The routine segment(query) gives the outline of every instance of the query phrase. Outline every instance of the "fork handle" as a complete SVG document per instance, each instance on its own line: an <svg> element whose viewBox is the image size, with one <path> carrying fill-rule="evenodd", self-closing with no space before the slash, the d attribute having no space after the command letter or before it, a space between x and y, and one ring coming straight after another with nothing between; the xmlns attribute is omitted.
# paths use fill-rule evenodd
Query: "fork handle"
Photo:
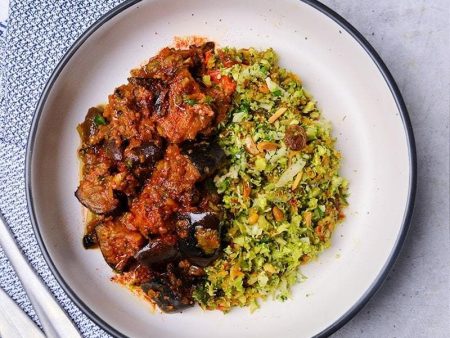
<svg viewBox="0 0 450 338"><path fill-rule="evenodd" d="M36 274L27 261L18 247L1 213L0 214L0 244L19 278L38 316L48 338L79 338L80 335L73 323L59 305L47 288Z"/></svg>

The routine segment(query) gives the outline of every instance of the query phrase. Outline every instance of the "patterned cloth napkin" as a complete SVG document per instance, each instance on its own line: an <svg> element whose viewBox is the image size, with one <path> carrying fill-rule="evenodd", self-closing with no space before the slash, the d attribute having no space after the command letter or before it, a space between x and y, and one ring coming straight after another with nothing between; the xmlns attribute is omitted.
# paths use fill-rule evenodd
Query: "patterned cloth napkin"
<svg viewBox="0 0 450 338"><path fill-rule="evenodd" d="M7 25L8 17L9 0L3 0L0 4L0 60L2 60L2 58L4 54L4 34L6 30ZM1 61L0 62L0 99L2 96L2 76L1 65Z"/></svg>
<svg viewBox="0 0 450 338"><path fill-rule="evenodd" d="M124 0L55 0L10 0L9 14L6 31L5 14L0 17L0 90L0 209L13 232L19 245L32 265L77 325L84 337L107 337L106 333L89 320L71 301L59 286L45 262L35 239L27 210L24 179L25 151L28 133L34 111L41 92L54 67L74 41L93 23L103 14ZM0 286L37 322L37 318L17 278L0 248ZM7 7L6 0L0 0L0 9Z"/></svg>
<svg viewBox="0 0 450 338"><path fill-rule="evenodd" d="M0 37L1 37L6 29L7 23L8 13L9 1L7 0L3 0L5 1L0 2Z"/></svg>

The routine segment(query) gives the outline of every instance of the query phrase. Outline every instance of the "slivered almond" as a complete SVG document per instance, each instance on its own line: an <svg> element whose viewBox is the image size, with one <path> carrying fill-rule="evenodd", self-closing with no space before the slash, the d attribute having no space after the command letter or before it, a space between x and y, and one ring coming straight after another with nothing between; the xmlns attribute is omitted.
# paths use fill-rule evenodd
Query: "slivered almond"
<svg viewBox="0 0 450 338"><path fill-rule="evenodd" d="M303 216L305 221L305 224L308 226L306 227L311 227L312 223L312 213L310 211L306 211L308 212L305 212Z"/></svg>
<svg viewBox="0 0 450 338"><path fill-rule="evenodd" d="M267 272L271 274L275 273L276 271L275 267L271 264L270 263L266 263L265 265L264 263L263 269Z"/></svg>
<svg viewBox="0 0 450 338"><path fill-rule="evenodd" d="M251 193L251 187L249 182L245 181L242 183L243 187L243 197L247 199L248 198L250 197Z"/></svg>
<svg viewBox="0 0 450 338"><path fill-rule="evenodd" d="M250 214L248 218L248 223L251 225L256 224L258 221L259 217L258 213L255 212L257 211L252 210L251 209Z"/></svg>
<svg viewBox="0 0 450 338"><path fill-rule="evenodd" d="M233 279L237 278L244 275L241 270L239 266L235 265L233 265L230 270L230 277Z"/></svg>
<svg viewBox="0 0 450 338"><path fill-rule="evenodd" d="M256 145L251 136L247 136L245 139L245 146L247 150L250 154L255 155L259 154L259 151Z"/></svg>
<svg viewBox="0 0 450 338"><path fill-rule="evenodd" d="M284 213L276 206L274 206L272 210L273 215L276 221L282 221L284 218Z"/></svg>
<svg viewBox="0 0 450 338"><path fill-rule="evenodd" d="M278 144L273 142L265 141L261 142L260 141L257 145L257 149L258 148L260 152L267 151L273 151L278 149Z"/></svg>
<svg viewBox="0 0 450 338"><path fill-rule="evenodd" d="M303 171L300 171L296 176L296 177L291 187L291 190L294 191L295 191L301 181L303 175Z"/></svg>
<svg viewBox="0 0 450 338"><path fill-rule="evenodd" d="M285 107L281 107L270 117L268 121L269 123L273 123L282 115L286 112L287 108Z"/></svg>
<svg viewBox="0 0 450 338"><path fill-rule="evenodd" d="M288 165L289 167L292 163L292 158L296 156L296 155L300 153L300 151L289 151L288 156Z"/></svg>

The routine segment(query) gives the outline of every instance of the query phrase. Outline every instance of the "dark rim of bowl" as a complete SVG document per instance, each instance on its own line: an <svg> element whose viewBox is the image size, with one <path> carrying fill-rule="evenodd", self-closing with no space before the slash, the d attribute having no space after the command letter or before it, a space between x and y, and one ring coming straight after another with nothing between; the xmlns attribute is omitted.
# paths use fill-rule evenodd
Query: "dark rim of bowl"
<svg viewBox="0 0 450 338"><path fill-rule="evenodd" d="M388 259L374 281L356 303L343 315L332 324L316 335L316 337L327 337L342 327L362 309L381 286L399 255L409 229L412 216L417 185L417 166L415 142L412 127L407 109L399 89L389 70L375 50L363 36L354 27L338 14L326 6L316 0L300 0L319 11L333 20L354 38L369 55L383 76L393 96L402 119L405 130L408 145L410 170L408 199L400 232ZM38 102L33 119L27 143L25 175L27 203L32 224L39 246L50 269L62 288L76 305L94 322L111 335L118 337L127 337L107 323L89 308L74 292L59 273L46 248L37 222L34 208L31 181L31 164L36 133L39 120L48 95L54 83L67 63L84 42L102 25L126 9L142 1L140 0L127 0L102 16L77 39L58 64L47 82Z"/></svg>

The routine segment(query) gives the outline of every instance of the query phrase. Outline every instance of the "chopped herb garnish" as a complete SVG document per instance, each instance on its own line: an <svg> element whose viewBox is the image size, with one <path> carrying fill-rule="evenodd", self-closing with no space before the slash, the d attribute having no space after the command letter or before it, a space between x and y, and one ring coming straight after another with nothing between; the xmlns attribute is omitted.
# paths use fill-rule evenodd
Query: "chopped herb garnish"
<svg viewBox="0 0 450 338"><path fill-rule="evenodd" d="M239 106L239 110L237 111L241 112L245 112L245 113L249 112L250 108L250 103L247 101L242 101L240 105Z"/></svg>
<svg viewBox="0 0 450 338"><path fill-rule="evenodd" d="M266 67L262 65L260 65L260 69L261 73L264 73L262 74L267 75L268 71Z"/></svg>
<svg viewBox="0 0 450 338"><path fill-rule="evenodd" d="M132 169L133 165L133 164L132 160L128 159L130 160L125 161L125 165L128 169Z"/></svg>
<svg viewBox="0 0 450 338"><path fill-rule="evenodd" d="M279 89L277 89L272 92L274 96L278 97L282 96L282 91Z"/></svg>
<svg viewBox="0 0 450 338"><path fill-rule="evenodd" d="M189 104L187 105L193 106L198 103L196 99L193 99L188 97L184 97L184 100L183 98L184 103Z"/></svg>
<svg viewBox="0 0 450 338"><path fill-rule="evenodd" d="M102 115L98 114L94 117L94 122L97 126L102 125L106 125L107 123L105 119Z"/></svg>
<svg viewBox="0 0 450 338"><path fill-rule="evenodd" d="M322 218L324 217L324 213L320 208L316 208L314 211L314 219L318 219L317 220Z"/></svg>

